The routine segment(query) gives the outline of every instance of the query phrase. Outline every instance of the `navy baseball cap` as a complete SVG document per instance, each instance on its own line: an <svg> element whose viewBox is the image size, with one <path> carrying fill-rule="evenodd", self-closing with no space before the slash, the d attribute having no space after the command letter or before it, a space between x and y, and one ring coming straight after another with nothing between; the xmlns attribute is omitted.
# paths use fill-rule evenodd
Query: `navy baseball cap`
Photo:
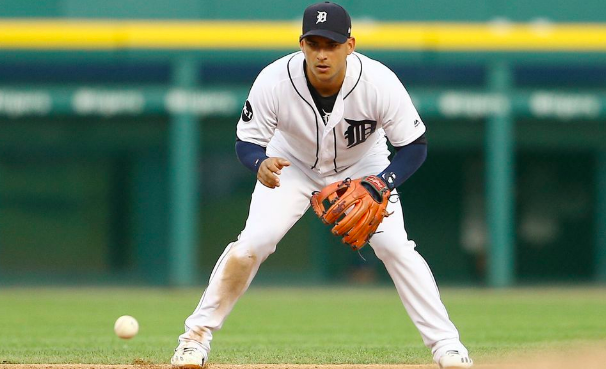
<svg viewBox="0 0 606 369"><path fill-rule="evenodd" d="M300 37L300 41L304 38L310 36L321 36L339 43L345 43L351 34L351 19L347 11L338 4L330 2L315 3L305 9L303 19L302 34Z"/></svg>

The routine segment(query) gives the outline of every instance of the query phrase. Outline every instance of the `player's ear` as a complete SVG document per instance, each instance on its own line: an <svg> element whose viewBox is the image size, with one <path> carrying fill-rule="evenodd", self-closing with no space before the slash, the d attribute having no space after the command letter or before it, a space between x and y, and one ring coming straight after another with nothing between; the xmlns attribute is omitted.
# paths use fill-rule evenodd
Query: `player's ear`
<svg viewBox="0 0 606 369"><path fill-rule="evenodd" d="M300 42L300 47L301 51L303 51L304 43L304 39L301 39Z"/></svg>
<svg viewBox="0 0 606 369"><path fill-rule="evenodd" d="M355 39L354 37L350 37L346 42L348 50L348 55L349 55L355 51Z"/></svg>

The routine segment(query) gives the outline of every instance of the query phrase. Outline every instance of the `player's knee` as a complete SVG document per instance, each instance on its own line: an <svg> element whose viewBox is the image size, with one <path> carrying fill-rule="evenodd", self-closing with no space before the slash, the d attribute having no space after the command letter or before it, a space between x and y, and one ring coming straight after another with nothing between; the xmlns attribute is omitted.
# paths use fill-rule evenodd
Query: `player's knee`
<svg viewBox="0 0 606 369"><path fill-rule="evenodd" d="M231 250L229 254L229 260L231 260L234 265L238 265L238 268L245 270L249 269L257 263L258 263L259 257L256 252L255 252L249 248L240 247L240 248L236 247Z"/></svg>
<svg viewBox="0 0 606 369"><path fill-rule="evenodd" d="M236 247L238 255L245 257L248 255L253 255L261 261L265 260L269 255L275 252L277 243L278 243L279 239L271 237L267 235L255 234L249 234L247 235L242 235Z"/></svg>
<svg viewBox="0 0 606 369"><path fill-rule="evenodd" d="M382 244L371 244L375 254L380 260L384 260L387 257L389 257L390 253L388 249Z"/></svg>
<svg viewBox="0 0 606 369"><path fill-rule="evenodd" d="M408 240L392 242L382 242L377 239L374 243L371 238L370 243L376 255L379 259L383 260L387 258L394 258L399 254L414 251L416 245L414 241Z"/></svg>

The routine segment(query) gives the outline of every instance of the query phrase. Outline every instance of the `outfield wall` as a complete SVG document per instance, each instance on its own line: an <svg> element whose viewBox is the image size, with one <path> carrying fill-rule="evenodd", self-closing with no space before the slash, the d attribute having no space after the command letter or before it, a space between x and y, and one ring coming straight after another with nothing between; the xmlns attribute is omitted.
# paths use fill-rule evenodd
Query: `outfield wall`
<svg viewBox="0 0 606 369"><path fill-rule="evenodd" d="M294 5L269 12L269 2L260 2L240 18L278 20L270 22L237 23L243 32L228 32L235 24L224 21L244 2L205 3L203 15L198 1L183 1L163 12L131 2L114 6L58 0L45 3L6 2L0 21L0 281L4 283L75 282L97 283L198 284L204 281L224 246L236 237L245 220L254 176L238 163L233 150L235 125L248 89L257 74L266 64L296 47L298 32ZM342 3L356 16L396 22L360 25L359 50L386 63L403 80L428 127L430 150L427 162L401 189L408 232L434 269L438 282L498 286L536 282L590 282L606 280L606 27L602 24L549 24L535 19L535 13L563 22L603 22L590 6L572 9L518 4L516 12L500 2L488 6L470 2L466 12L423 9L409 11L410 2L399 2L387 9ZM352 279L388 282L388 277L368 247L362 250L365 261L340 245L319 222L308 214L298 223L263 267L258 279L273 282L325 282ZM523 23L481 22L504 16ZM105 18L91 23L82 19Z"/></svg>

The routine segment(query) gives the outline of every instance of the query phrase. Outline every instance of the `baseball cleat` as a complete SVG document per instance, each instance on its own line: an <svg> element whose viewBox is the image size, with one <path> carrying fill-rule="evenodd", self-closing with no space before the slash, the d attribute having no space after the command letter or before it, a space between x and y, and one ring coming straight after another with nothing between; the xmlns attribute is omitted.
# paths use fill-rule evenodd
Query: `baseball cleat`
<svg viewBox="0 0 606 369"><path fill-rule="evenodd" d="M190 342L182 342L175 350L175 352L171 359L171 363L173 367L184 369L198 369L203 367L207 360L208 355L206 351L198 344Z"/></svg>
<svg viewBox="0 0 606 369"><path fill-rule="evenodd" d="M439 367L442 369L452 369L469 368L473 366L473 360L467 356L459 353L459 351L454 350L450 350L440 357L439 362Z"/></svg>

